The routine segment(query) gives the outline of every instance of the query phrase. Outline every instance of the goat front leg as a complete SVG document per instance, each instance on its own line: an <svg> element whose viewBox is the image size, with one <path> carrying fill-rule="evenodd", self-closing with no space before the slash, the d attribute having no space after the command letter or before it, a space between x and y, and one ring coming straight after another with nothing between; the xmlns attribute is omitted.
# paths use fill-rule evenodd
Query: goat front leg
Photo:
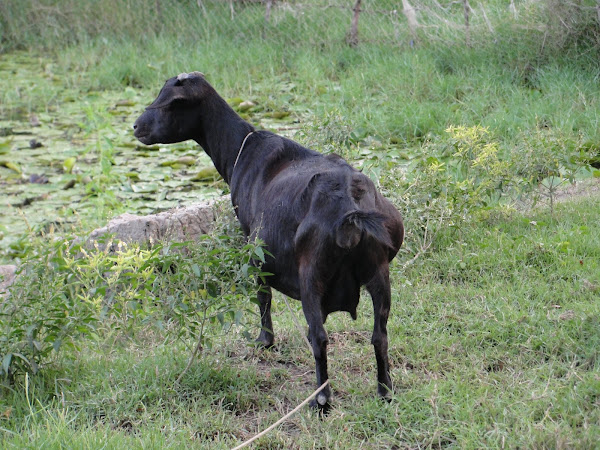
<svg viewBox="0 0 600 450"><path fill-rule="evenodd" d="M271 313L272 292L270 286L262 285L257 296L259 302L259 306L261 318L261 330L256 342L266 348L271 348L274 343L274 337Z"/></svg>
<svg viewBox="0 0 600 450"><path fill-rule="evenodd" d="M372 298L374 313L374 328L372 338L372 343L374 347L377 365L378 393L381 397L390 400L392 392L392 383L389 372L387 325L391 303L391 293L389 277L389 266L386 264L380 267L373 278L366 285L368 291Z"/></svg>

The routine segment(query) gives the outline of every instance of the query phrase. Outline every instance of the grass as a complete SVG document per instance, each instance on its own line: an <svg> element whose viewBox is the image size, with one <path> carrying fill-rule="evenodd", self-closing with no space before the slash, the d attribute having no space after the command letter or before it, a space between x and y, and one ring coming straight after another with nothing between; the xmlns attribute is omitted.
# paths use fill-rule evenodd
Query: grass
<svg viewBox="0 0 600 450"><path fill-rule="evenodd" d="M597 153L599 140L597 38L596 10L576 9L557 1L517 2L518 18L506 13L506 1L473 2L471 47L465 45L459 1L447 7L447 23L426 14L435 2L419 1L422 29L414 47L405 28L398 35L384 16L366 12L361 17L361 43L353 49L344 43L350 17L347 9L331 8L296 11L275 8L271 24L265 24L263 4L236 4L233 21L226 2L205 1L206 14L192 2L161 2L162 10L138 0L93 2L24 0L0 5L0 63L11 76L1 79L0 119L16 129L28 127L31 113L42 117L45 142L60 135L60 145L47 147L54 169L85 146L108 145L109 156L86 160L86 170L116 196L109 201L100 196L76 213L97 222L123 202L132 149L128 130L132 116L153 98L165 79L183 71L202 70L223 96L252 100L259 106L246 117L264 128L282 125L265 120L270 113L291 112L286 127L301 128L298 139L318 149L338 151L376 176L391 198L402 198L397 181L428 150L439 156L454 144L445 131L450 125L486 126L500 156L514 158L551 143L550 155L564 156L580 150ZM321 421L308 407L257 443L257 448L507 448L593 448L600 439L599 314L600 270L600 202L595 195L532 208L483 208L458 227L437 230L429 250L412 262L417 247L406 246L392 267L393 307L389 326L390 354L395 391L390 404L376 399L375 364L370 341L373 314L367 297L361 303L357 322L340 313L328 319L330 372L334 393L334 409ZM194 342L174 339L168 330L139 321L129 333L116 330L110 319L99 325L95 339L76 339L77 346L55 354L38 375L20 375L0 386L0 440L2 448L231 448L271 424L302 401L314 388L314 362L280 297L273 306L277 347L271 351L256 349L242 337L242 327L225 334L215 325L206 330L213 341L178 384L174 382L185 368ZM155 175L155 159L197 150L184 146L143 157L158 186L187 175L167 168ZM137 201L148 212L162 208L154 192L142 192ZM7 167L0 167L0 183L13 179L19 189L22 183ZM125 97L135 106L113 115L114 104ZM482 6L493 24L493 34L483 20ZM254 327L257 318L247 313L244 319ZM392 1L378 4L379 8L398 7ZM185 196L201 195L195 186ZM113 157L114 165L99 166ZM302 318L297 302L293 313Z"/></svg>
<svg viewBox="0 0 600 450"><path fill-rule="evenodd" d="M510 21L503 1L487 2L488 15L496 21L495 35L488 32L481 14L473 15L473 47L463 45L462 8L453 6L448 12L448 24L432 23L418 47L405 47L410 38L404 26L396 41L385 34L386 15L367 11L396 6L394 2L366 3L362 20L364 43L353 49L344 43L350 12L339 8L325 8L318 2L311 8L295 6L276 8L272 23L265 24L263 5L237 5L233 21L224 2L206 2L206 12L194 5L168 4L157 10L132 0L125 3L105 0L102 8L94 8L90 2L67 2L61 7L49 5L44 16L27 0L7 7L13 20L4 19L4 48L19 46L36 50L43 48L55 55L66 84L81 89L120 89L124 86L143 87L155 92L165 79L183 71L202 70L225 97L243 97L291 110L302 117L308 112L319 118L336 109L354 127L385 142L392 140L411 147L455 124L490 126L510 146L540 122L571 133L583 133L587 139L598 141L596 48L592 37L597 30L580 17L581 40L564 38L570 34L552 21L558 11L576 21L576 12L558 7L546 18L547 8L552 8L552 0L535 5L523 5L520 21ZM421 21L433 18L432 2L422 1ZM535 26L546 21L546 31L536 33ZM29 26L16 27L27 16ZM117 17L107 11L122 10ZM572 25L568 32L575 33L579 29Z"/></svg>
<svg viewBox="0 0 600 450"><path fill-rule="evenodd" d="M544 207L526 213L514 212L468 226L454 242L446 242L444 250L422 259L404 271L399 263L393 267L393 309L389 329L394 399L389 405L375 397L375 369L370 340L372 313L367 297L361 304L357 323L341 313L328 320L330 371L335 392L333 412L321 421L307 408L258 443L260 448L367 448L462 447L591 448L600 437L598 357L600 312L597 300L600 287L600 240L591 225L600 220L597 196L558 204L552 216ZM222 336L213 350L206 350L177 387L174 382L186 364L190 351L177 342L165 341L162 333L148 328L129 340L113 334L111 338L85 344L80 351L64 354L47 371L11 388L4 387L1 404L4 446L111 448L205 447L230 448L268 426L300 402L314 387L313 361L280 298L273 307L278 347L270 352L252 348L238 334Z"/></svg>

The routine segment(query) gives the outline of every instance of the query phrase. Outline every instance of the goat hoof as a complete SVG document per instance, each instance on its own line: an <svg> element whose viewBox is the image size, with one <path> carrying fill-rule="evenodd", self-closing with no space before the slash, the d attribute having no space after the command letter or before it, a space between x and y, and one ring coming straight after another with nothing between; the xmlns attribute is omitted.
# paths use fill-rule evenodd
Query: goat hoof
<svg viewBox="0 0 600 450"><path fill-rule="evenodd" d="M378 394L381 399L389 403L391 402L393 397L391 388L388 387L383 385L379 385L378 388Z"/></svg>
<svg viewBox="0 0 600 450"><path fill-rule="evenodd" d="M331 409L331 405L323 394L319 394L317 397L309 402L309 406L317 412L320 417L324 417L328 415ZM319 396L322 395L321 402L325 403L319 403Z"/></svg>
<svg viewBox="0 0 600 450"><path fill-rule="evenodd" d="M255 341L255 344L266 349L270 349L274 348L274 340L263 336L259 336Z"/></svg>
<svg viewBox="0 0 600 450"><path fill-rule="evenodd" d="M387 403L391 403L393 399L391 395L386 395L384 396L380 396L381 399Z"/></svg>

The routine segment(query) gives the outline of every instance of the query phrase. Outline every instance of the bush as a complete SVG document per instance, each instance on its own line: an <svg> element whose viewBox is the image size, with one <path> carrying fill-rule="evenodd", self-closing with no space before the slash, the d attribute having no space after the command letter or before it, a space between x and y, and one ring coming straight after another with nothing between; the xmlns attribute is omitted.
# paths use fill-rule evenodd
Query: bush
<svg viewBox="0 0 600 450"><path fill-rule="evenodd" d="M147 250L136 245L119 244L116 252L109 252L110 244L87 249L62 239L29 250L8 298L0 304L0 356L2 363L0 375L11 378L22 372L36 373L41 367L51 361L53 355L65 347L77 347L87 339L107 337L115 330L125 336L132 336L140 325L152 324L187 342L193 339L203 345L211 345L207 325L216 324L218 330L229 330L233 324L240 324L247 298L255 301L258 290L257 278L264 276L259 265L264 261L264 251L258 242L239 245L242 239L238 231L237 235L205 235L196 243L155 244Z"/></svg>
<svg viewBox="0 0 600 450"><path fill-rule="evenodd" d="M573 183L578 176L589 171L590 147L579 138L566 137L550 129L539 128L537 133L525 136L519 141L524 143L510 151L501 148L487 128L479 127L450 126L446 131L448 136L434 139L425 143L408 171L403 168L396 168L384 181L384 188L389 191L405 216L406 238L406 251L414 257L429 250L440 230L458 232L465 222L486 218L489 212L501 206L509 206L519 200L532 199L534 204L542 198L548 198L551 209L559 187L566 183Z"/></svg>
<svg viewBox="0 0 600 450"><path fill-rule="evenodd" d="M566 136L556 129L538 126L534 132L523 136L513 158L514 171L525 192L530 194L535 204L541 200L547 200L552 211L558 189L567 183L573 183L579 174L588 171L596 176L600 175L590 164L593 160L594 154L597 150L595 145L585 142L581 136Z"/></svg>

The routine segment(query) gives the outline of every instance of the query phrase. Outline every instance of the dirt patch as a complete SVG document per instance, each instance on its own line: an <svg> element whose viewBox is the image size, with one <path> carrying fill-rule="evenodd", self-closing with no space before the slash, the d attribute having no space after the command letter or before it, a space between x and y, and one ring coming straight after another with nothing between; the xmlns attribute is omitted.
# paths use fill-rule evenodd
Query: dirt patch
<svg viewBox="0 0 600 450"><path fill-rule="evenodd" d="M555 201L567 201L579 198L583 198L600 195L600 178L594 178L587 180L579 181L573 184L568 184L557 193L555 197Z"/></svg>

